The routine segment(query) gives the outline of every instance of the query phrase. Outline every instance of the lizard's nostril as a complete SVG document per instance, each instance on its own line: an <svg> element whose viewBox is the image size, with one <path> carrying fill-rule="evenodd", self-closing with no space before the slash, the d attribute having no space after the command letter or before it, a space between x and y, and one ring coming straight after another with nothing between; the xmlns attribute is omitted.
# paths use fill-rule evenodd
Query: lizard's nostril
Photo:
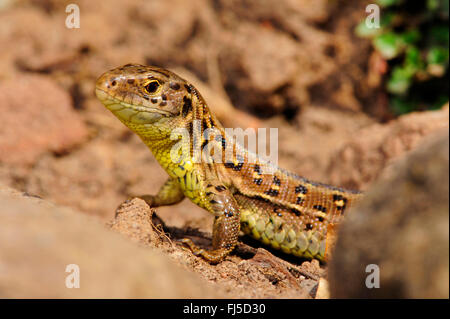
<svg viewBox="0 0 450 319"><path fill-rule="evenodd" d="M104 90L110 88L111 84L110 78L107 74L103 74L97 79L96 84L96 88Z"/></svg>
<svg viewBox="0 0 450 319"><path fill-rule="evenodd" d="M95 92L98 98L101 100L107 99L108 94L105 92L108 92L112 87L117 85L118 84L116 80L111 78L110 74L105 73L98 78L96 82L96 88Z"/></svg>

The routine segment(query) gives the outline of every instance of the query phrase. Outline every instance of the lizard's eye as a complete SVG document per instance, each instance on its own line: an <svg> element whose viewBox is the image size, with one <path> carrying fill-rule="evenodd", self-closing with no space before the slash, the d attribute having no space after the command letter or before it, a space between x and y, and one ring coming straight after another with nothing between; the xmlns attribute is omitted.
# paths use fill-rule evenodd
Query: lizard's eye
<svg viewBox="0 0 450 319"><path fill-rule="evenodd" d="M145 90L149 93L152 94L156 92L160 86L160 83L156 80L152 80L145 86Z"/></svg>

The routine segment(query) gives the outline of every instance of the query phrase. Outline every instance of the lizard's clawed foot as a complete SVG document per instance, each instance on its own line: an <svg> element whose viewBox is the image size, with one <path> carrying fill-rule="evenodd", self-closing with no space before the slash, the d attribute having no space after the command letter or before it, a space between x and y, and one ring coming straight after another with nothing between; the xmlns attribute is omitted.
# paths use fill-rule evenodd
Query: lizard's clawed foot
<svg viewBox="0 0 450 319"><path fill-rule="evenodd" d="M219 263L220 262L230 253L231 249L219 248L220 249L210 250L206 250L194 244L192 240L188 238L184 238L177 241L179 242L186 245L195 256L200 256L210 263L215 264Z"/></svg>

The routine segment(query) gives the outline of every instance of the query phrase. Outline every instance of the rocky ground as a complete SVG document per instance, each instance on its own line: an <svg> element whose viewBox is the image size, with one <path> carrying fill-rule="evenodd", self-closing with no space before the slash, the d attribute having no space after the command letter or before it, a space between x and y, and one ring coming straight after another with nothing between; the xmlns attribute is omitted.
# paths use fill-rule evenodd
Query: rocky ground
<svg viewBox="0 0 450 319"><path fill-rule="evenodd" d="M353 36L353 28L364 14L364 2L292 1L244 1L245 5L238 5L238 1L112 1L104 2L78 1L81 12L81 29L68 29L64 26L66 1L41 0L37 1L0 1L0 110L2 114L0 121L0 270L0 296L9 297L228 297L308 298L328 297L327 292L317 288L319 280L327 277L327 265L292 258L260 247L257 243L243 237L237 250L221 264L212 266L186 252L172 242L188 234L201 243L209 245L212 219L207 213L186 200L177 205L153 210L137 199L121 207L121 213L115 217L116 208L132 193L155 193L167 177L144 145L96 100L93 93L95 79L106 70L130 62L158 65L174 69L197 86L226 127L279 127L279 164L313 180L367 191L386 169L414 149L421 148L428 136L448 128L449 106L438 111L415 113L395 118L388 112L385 95L379 84L383 76L376 56L371 55L369 44ZM59 280L65 276L63 264L79 263L86 272L86 285L76 292L60 288ZM40 278L39 282L26 279Z"/></svg>
<svg viewBox="0 0 450 319"><path fill-rule="evenodd" d="M383 175L371 189L364 201L358 208L349 214L341 226L333 258L330 263L329 272L331 295L343 298L449 298L448 279L449 261L448 257L449 245L449 142L448 129L444 129L440 134L433 134L419 147L384 171ZM379 270L380 285L378 289L368 289L365 284L366 278L373 270L366 271L367 265L376 265ZM340 278L348 278L344 283Z"/></svg>

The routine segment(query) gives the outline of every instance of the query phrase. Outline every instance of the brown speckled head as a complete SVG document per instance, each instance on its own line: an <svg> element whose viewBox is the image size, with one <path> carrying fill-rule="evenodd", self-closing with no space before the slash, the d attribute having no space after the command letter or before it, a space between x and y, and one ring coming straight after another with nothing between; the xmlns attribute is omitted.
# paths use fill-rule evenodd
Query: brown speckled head
<svg viewBox="0 0 450 319"><path fill-rule="evenodd" d="M133 64L128 64L109 71L100 76L96 83L96 95L104 105L123 121L144 124L148 124L153 123L163 117L172 117L180 115L186 99L191 99L191 90L187 82L175 74L167 70L156 67Z"/></svg>

